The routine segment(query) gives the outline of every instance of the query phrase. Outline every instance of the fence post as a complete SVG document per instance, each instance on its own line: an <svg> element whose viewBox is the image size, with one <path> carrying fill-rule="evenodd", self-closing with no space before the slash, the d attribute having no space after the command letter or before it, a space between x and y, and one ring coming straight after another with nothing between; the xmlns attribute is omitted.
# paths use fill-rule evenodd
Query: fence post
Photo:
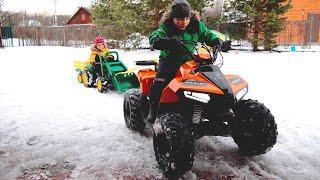
<svg viewBox="0 0 320 180"><path fill-rule="evenodd" d="M24 33L22 33L22 46L25 46L24 37Z"/></svg>
<svg viewBox="0 0 320 180"><path fill-rule="evenodd" d="M11 38L11 46L14 47L13 39L13 35L12 30L13 32L12 27L13 26L10 26Z"/></svg>
<svg viewBox="0 0 320 180"><path fill-rule="evenodd" d="M67 46L66 35L66 29L65 28L67 27L63 26L63 46Z"/></svg>
<svg viewBox="0 0 320 180"><path fill-rule="evenodd" d="M37 39L38 35L38 31L36 26L35 28L35 32L36 38L35 36L36 45L38 45L38 40L37 42L38 37Z"/></svg>
<svg viewBox="0 0 320 180"><path fill-rule="evenodd" d="M312 39L313 31L312 33L313 27L313 14L310 14L310 19L311 17L310 21L310 25L309 38L309 44L311 48L311 43L313 42Z"/></svg>
<svg viewBox="0 0 320 180"><path fill-rule="evenodd" d="M36 33L35 31L36 37L36 45L39 46L40 46L40 39L38 29L38 27L35 27L35 29Z"/></svg>
<svg viewBox="0 0 320 180"><path fill-rule="evenodd" d="M2 39L2 27L0 25L0 48L3 48Z"/></svg>

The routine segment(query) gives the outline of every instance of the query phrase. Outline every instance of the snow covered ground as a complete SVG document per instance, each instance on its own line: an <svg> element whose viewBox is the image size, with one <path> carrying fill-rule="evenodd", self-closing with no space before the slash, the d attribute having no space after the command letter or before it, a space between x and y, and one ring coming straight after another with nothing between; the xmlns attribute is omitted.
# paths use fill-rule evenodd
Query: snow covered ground
<svg viewBox="0 0 320 180"><path fill-rule="evenodd" d="M73 60L85 60L89 55L89 48L47 47L16 47L0 49L0 179L46 178L103 179L164 179L155 159L152 142L152 134L147 130L142 134L128 130L124 123L122 108L123 95L112 92L103 95L93 88L86 88L77 82L73 64ZM221 70L227 74L239 74L249 82L249 94L245 97L259 100L267 106L275 116L279 131L278 142L271 151L263 155L251 157L245 157L238 155L236 145L230 137L204 137L196 142L196 153L193 169L183 176L183 179L293 179L320 179L320 114L318 102L320 102L320 87L319 83L320 71L320 52L306 53L270 53L262 52L258 53L233 51L224 55L225 63ZM129 67L133 67L133 61L151 59L157 57L158 52L145 51L120 52L120 57Z"/></svg>

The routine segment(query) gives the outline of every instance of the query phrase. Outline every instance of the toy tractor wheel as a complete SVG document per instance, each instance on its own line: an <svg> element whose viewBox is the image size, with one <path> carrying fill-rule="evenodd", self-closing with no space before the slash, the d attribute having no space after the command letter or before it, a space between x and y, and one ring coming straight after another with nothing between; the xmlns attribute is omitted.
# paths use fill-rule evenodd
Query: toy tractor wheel
<svg viewBox="0 0 320 180"><path fill-rule="evenodd" d="M141 93L140 90L136 89L131 89L127 91L126 91L124 95L124 103L123 107L124 111L124 115L125 123L128 128L132 130L140 131L144 129L146 125L144 121L143 120L143 112L142 114L143 109L142 104L140 100Z"/></svg>
<svg viewBox="0 0 320 180"><path fill-rule="evenodd" d="M97 88L100 93L103 93L107 91L107 81L99 77L98 79L97 77L97 82L96 85L97 83Z"/></svg>
<svg viewBox="0 0 320 180"><path fill-rule="evenodd" d="M93 80L93 78L89 71L84 71L82 74L82 78L84 86L87 87L93 87L94 84L92 78Z"/></svg>
<svg viewBox="0 0 320 180"><path fill-rule="evenodd" d="M247 155L256 155L264 153L271 149L277 140L277 125L275 122L274 117L271 113L269 109L262 104L257 101L253 100L241 100L235 109L235 113L236 117L232 125L232 136L235 142L238 146L242 154Z"/></svg>
<svg viewBox="0 0 320 180"><path fill-rule="evenodd" d="M82 72L79 72L77 76L77 79L79 83L83 83L82 76Z"/></svg>
<svg viewBox="0 0 320 180"><path fill-rule="evenodd" d="M153 142L155 154L159 167L169 179L177 179L181 176L186 172L192 168L194 159L195 151L195 147L194 143L195 139L190 127L189 127L183 123L183 119L181 115L176 113L165 113L160 116L159 120L156 120L154 127L154 132Z"/></svg>

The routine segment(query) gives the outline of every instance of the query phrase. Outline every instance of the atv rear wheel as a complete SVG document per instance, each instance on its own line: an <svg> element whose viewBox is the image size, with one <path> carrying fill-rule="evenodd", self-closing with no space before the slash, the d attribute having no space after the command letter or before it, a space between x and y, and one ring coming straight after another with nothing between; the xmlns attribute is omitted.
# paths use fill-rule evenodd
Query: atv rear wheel
<svg viewBox="0 0 320 180"><path fill-rule="evenodd" d="M145 128L146 125L144 121L143 120L143 112L142 114L143 109L140 100L141 93L139 89L131 89L127 91L126 91L124 95L124 102L123 106L125 123L126 125L129 129L139 131Z"/></svg>
<svg viewBox="0 0 320 180"><path fill-rule="evenodd" d="M82 76L82 72L79 72L77 76L77 79L79 83L83 83Z"/></svg>
<svg viewBox="0 0 320 180"><path fill-rule="evenodd" d="M94 84L93 79L93 75L88 71L84 71L82 74L82 78L84 86L87 87L93 87Z"/></svg>
<svg viewBox="0 0 320 180"><path fill-rule="evenodd" d="M159 167L169 179L176 179L192 168L194 159L195 151L195 147L194 143L195 139L190 127L189 127L183 123L183 119L181 115L176 113L166 113L161 115L159 119L154 126L155 134L154 132L153 142L155 154Z"/></svg>
<svg viewBox="0 0 320 180"><path fill-rule="evenodd" d="M271 149L276 142L277 138L277 125L275 122L274 117L271 113L269 109L262 104L257 101L253 100L242 100L238 103L235 113L236 117L232 125L232 136L235 142L239 146L240 152L246 155L255 155L264 153Z"/></svg>
<svg viewBox="0 0 320 180"><path fill-rule="evenodd" d="M107 81L102 79L100 76L98 79L97 77L97 81L96 85L97 83L97 88L100 93L103 93L107 91Z"/></svg>

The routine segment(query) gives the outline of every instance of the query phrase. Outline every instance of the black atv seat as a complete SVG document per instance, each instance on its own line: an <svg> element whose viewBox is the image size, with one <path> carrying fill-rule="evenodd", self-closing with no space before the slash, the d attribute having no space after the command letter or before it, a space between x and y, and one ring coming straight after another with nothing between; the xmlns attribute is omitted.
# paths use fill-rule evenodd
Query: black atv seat
<svg viewBox="0 0 320 180"><path fill-rule="evenodd" d="M142 66L157 65L157 62L150 60L146 61L136 61L136 65Z"/></svg>

